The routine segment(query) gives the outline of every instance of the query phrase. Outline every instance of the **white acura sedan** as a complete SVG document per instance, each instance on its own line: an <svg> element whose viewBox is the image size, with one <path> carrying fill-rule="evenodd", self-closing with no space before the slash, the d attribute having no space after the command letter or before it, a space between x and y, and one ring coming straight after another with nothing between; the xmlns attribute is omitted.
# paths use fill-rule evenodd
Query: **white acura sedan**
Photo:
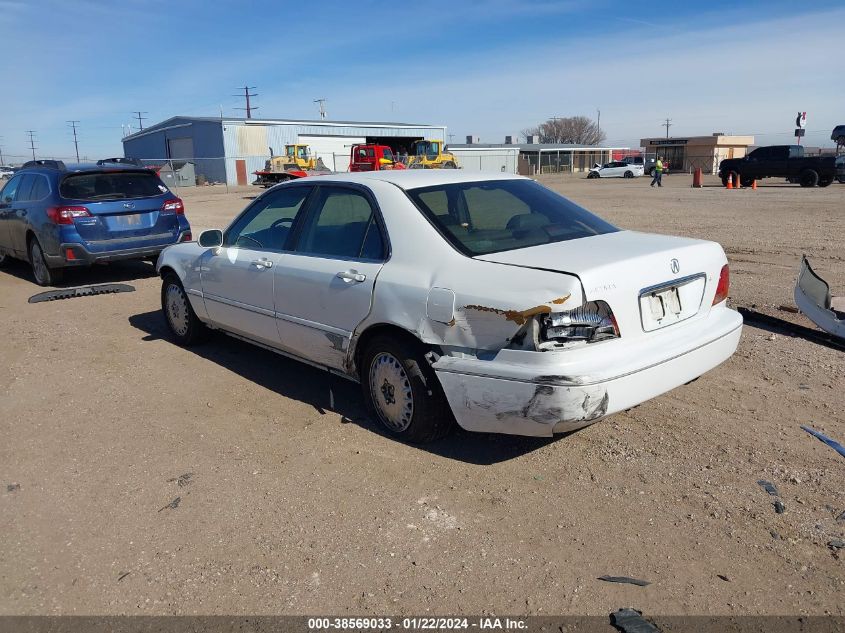
<svg viewBox="0 0 845 633"><path fill-rule="evenodd" d="M408 170L320 176L282 184L260 195L224 230L203 231L198 241L171 246L162 253L156 266L163 279L162 308L175 339L186 346L200 341L212 328L361 382L367 406L390 433L407 441L424 442L445 434L455 421L467 430L539 436L574 430L691 381L729 358L738 345L743 319L725 304L730 280L725 255L718 243L621 230L547 188L523 177L455 170Z"/></svg>
<svg viewBox="0 0 845 633"><path fill-rule="evenodd" d="M600 178L621 177L628 178L639 177L644 174L644 168L642 164L631 164L620 161L613 161L602 166L596 165L590 170L587 176L589 178Z"/></svg>

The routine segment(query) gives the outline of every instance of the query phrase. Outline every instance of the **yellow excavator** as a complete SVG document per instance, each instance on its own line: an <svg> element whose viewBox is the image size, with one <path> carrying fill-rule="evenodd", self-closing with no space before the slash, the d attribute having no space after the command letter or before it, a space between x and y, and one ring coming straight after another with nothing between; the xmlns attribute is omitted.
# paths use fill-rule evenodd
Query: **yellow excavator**
<svg viewBox="0 0 845 633"><path fill-rule="evenodd" d="M273 150L270 148L271 158L265 162L265 169L254 172L257 177L253 185L268 187L284 181L318 173L328 173L329 171L323 163L321 158L316 158L311 154L308 144L287 144L285 148L285 153L277 156L273 154Z"/></svg>
<svg viewBox="0 0 845 633"><path fill-rule="evenodd" d="M442 141L438 140L420 140L413 143L413 153L408 157L407 166L410 169L458 169L458 164L457 159L453 154L444 152L444 145Z"/></svg>

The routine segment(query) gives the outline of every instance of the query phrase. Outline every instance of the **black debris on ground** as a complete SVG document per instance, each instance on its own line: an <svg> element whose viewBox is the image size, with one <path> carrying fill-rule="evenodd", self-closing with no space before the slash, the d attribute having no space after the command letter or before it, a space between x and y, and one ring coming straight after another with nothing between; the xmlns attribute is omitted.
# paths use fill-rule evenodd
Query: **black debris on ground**
<svg viewBox="0 0 845 633"><path fill-rule="evenodd" d="M132 572L125 572L119 576L117 580L119 582L121 581L131 573Z"/></svg>
<svg viewBox="0 0 845 633"><path fill-rule="evenodd" d="M845 540L839 539L831 539L827 544L829 548L836 550L845 548Z"/></svg>
<svg viewBox="0 0 845 633"><path fill-rule="evenodd" d="M7 485L7 492L13 492L17 491L21 489L21 487L19 483L12 483Z"/></svg>
<svg viewBox="0 0 845 633"><path fill-rule="evenodd" d="M634 578L623 576L614 576L605 575L598 577L598 579L606 582L627 584L631 584L639 586L647 586L651 584L649 581Z"/></svg>
<svg viewBox="0 0 845 633"><path fill-rule="evenodd" d="M774 507L777 514L782 514L784 513L786 508L782 501L778 500L773 503Z"/></svg>
<svg viewBox="0 0 845 633"><path fill-rule="evenodd" d="M32 296L28 299L28 303L34 303L59 300L79 297L118 293L123 292L134 292L135 288L128 284L103 284L95 286L86 286L48 291L37 294Z"/></svg>
<svg viewBox="0 0 845 633"><path fill-rule="evenodd" d="M634 609L628 608L624 608L610 614L610 624L623 633L660 633L660 631L655 625L643 618L642 613Z"/></svg>
<svg viewBox="0 0 845 633"><path fill-rule="evenodd" d="M730 578L727 576L723 574L717 574L717 577L722 580L726 582L731 582Z"/></svg>
<svg viewBox="0 0 845 633"><path fill-rule="evenodd" d="M160 512L166 509L174 509L178 508L178 507L181 502L181 497L177 497L174 499L168 504L159 509L158 512Z"/></svg>
<svg viewBox="0 0 845 633"><path fill-rule="evenodd" d="M185 473L177 477L168 479L167 482L177 482L178 486L183 487L188 485L192 483L193 473Z"/></svg>
<svg viewBox="0 0 845 633"><path fill-rule="evenodd" d="M762 479L757 481L758 485L760 485L769 495L774 496L779 496L779 492L776 486L772 483L768 481Z"/></svg>

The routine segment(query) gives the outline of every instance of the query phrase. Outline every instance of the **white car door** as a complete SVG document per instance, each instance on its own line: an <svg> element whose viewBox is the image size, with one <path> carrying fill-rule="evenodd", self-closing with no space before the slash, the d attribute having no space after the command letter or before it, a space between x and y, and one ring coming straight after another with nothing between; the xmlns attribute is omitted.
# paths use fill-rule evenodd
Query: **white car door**
<svg viewBox="0 0 845 633"><path fill-rule="evenodd" d="M368 189L349 185L319 185L298 234L293 252L285 254L275 273L275 292L278 331L282 348L303 358L335 368L342 368L352 333L370 311L375 280L383 265L387 252L387 243L374 200Z"/></svg>
<svg viewBox="0 0 845 633"><path fill-rule="evenodd" d="M281 260L294 223L312 187L294 186L268 192L247 208L225 233L222 247L211 249L203 255L201 278L204 299L209 318L217 325L225 329L274 346L279 344L275 315L274 294L274 273Z"/></svg>

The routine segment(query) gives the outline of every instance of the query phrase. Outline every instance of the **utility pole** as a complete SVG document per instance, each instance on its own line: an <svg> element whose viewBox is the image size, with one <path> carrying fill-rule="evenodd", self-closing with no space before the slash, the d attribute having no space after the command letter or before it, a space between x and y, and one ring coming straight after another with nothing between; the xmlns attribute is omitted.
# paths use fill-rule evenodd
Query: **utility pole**
<svg viewBox="0 0 845 633"><path fill-rule="evenodd" d="M668 140L669 136L669 128L670 128L672 124L671 121L673 120L667 117L664 123L660 125L666 128L666 137Z"/></svg>
<svg viewBox="0 0 845 633"><path fill-rule="evenodd" d="M325 98L319 98L314 100L314 103L318 103L319 105L320 116L321 120L327 119L327 114L325 110L325 102L328 100Z"/></svg>
<svg viewBox="0 0 845 633"><path fill-rule="evenodd" d="M601 142L601 130L600 121L601 113L600 109L597 108L597 134L598 138L597 140L597 144Z"/></svg>
<svg viewBox="0 0 845 633"><path fill-rule="evenodd" d="M74 142L76 154L76 159L78 164L80 161L79 157L78 144L77 131L76 126L79 122L78 120L71 120L66 122L71 125L73 132Z"/></svg>
<svg viewBox="0 0 845 633"><path fill-rule="evenodd" d="M450 133L448 136L450 144L451 144L452 140L454 136L455 135Z"/></svg>
<svg viewBox="0 0 845 633"><path fill-rule="evenodd" d="M35 160L35 150L37 149L34 144L35 140L34 138L35 132L36 131L31 130L27 130L26 132L29 136L32 154L32 159Z"/></svg>
<svg viewBox="0 0 845 633"><path fill-rule="evenodd" d="M246 101L246 108L235 108L241 110L245 110L247 119L252 119L252 111L259 108L256 106L251 106L250 98L259 95L256 93L250 93L250 90L254 90L256 88L254 87L245 86L242 88L244 92L243 95L233 95L236 96L244 96Z"/></svg>
<svg viewBox="0 0 845 633"><path fill-rule="evenodd" d="M148 117L143 117L142 115L147 113L148 112L134 111L133 113L138 120L139 127L139 131L144 129L143 128L143 124L142 122Z"/></svg>
<svg viewBox="0 0 845 633"><path fill-rule="evenodd" d="M0 145L0 166L4 166L5 164L3 158L2 149L2 145ZM0 136L0 141L2 141L4 137Z"/></svg>

